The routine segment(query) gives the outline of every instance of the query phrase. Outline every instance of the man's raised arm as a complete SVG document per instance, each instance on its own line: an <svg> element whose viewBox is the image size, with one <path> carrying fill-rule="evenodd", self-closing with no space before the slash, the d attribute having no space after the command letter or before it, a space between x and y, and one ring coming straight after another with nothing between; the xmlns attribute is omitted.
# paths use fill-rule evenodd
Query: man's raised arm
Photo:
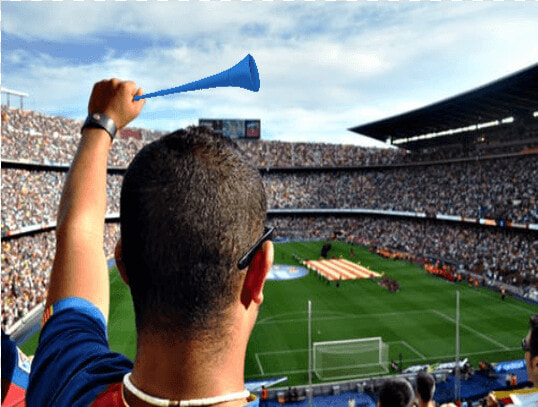
<svg viewBox="0 0 538 407"><path fill-rule="evenodd" d="M101 310L108 319L109 301L109 285L108 272L103 248L104 223L106 208L106 193L107 159L112 140L108 132L101 128L87 128L83 130L78 149L66 179L61 198L58 214L56 234L57 244L47 297L47 308L58 300L69 297L80 297L90 301ZM88 109L90 115L95 113L104 114L114 121L119 130L139 115L145 100L133 101L134 96L143 94L142 88L138 90L134 82L122 82L117 79L96 82L91 94Z"/></svg>

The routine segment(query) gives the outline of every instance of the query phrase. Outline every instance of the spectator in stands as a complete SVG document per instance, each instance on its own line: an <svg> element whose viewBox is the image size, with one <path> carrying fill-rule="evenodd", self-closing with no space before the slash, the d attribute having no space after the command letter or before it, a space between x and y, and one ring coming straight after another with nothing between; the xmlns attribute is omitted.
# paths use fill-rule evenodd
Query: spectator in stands
<svg viewBox="0 0 538 407"><path fill-rule="evenodd" d="M538 314L533 314L530 319L530 330L522 342L522 348L524 352L525 361L529 380L533 385L533 387L538 388ZM489 393L487 400L487 407L498 407L499 403L493 393ZM529 407L538 405L538 391L534 398L525 400L525 404L524 405Z"/></svg>
<svg viewBox="0 0 538 407"><path fill-rule="evenodd" d="M2 241L2 284L1 288L2 294L2 325L4 329L23 317L38 304L44 303L49 282L50 271L53 261L56 243L54 231L43 231L31 235ZM119 229L117 224L105 224L105 258L111 258L114 254L114 247L119 237Z"/></svg>
<svg viewBox="0 0 538 407"><path fill-rule="evenodd" d="M122 355L109 351L105 327L109 305L108 272L103 251L103 221L106 209L106 160L114 131L110 123L95 123L108 129L86 127L64 188L58 215L57 252L51 276L43 327L33 363L27 396L28 404L37 406L108 405L125 402L130 406L179 405L179 400L200 406L226 402L229 406L258 404L254 396L244 389L243 370L247 343L263 298L263 286L272 262L273 251L269 229L263 234L266 213L266 199L259 173L244 160L232 141L209 134L202 127L177 131L145 147L131 163L123 181L121 201L121 243L117 245L116 258L121 275L130 287L134 304L137 335L137 352L134 364ZM143 93L135 84L115 79L96 83L90 98L89 113L109 117L119 129L135 118L142 109L143 101L133 101L133 96Z"/></svg>
<svg viewBox="0 0 538 407"><path fill-rule="evenodd" d="M260 401L260 406L264 407L267 406L268 395L268 391L266 387L263 385L262 385Z"/></svg>
<svg viewBox="0 0 538 407"><path fill-rule="evenodd" d="M435 403L433 400L433 396L435 392L435 379L430 374L425 371L421 371L417 374L416 381L416 394L418 399L418 403L419 407L434 407Z"/></svg>
<svg viewBox="0 0 538 407"><path fill-rule="evenodd" d="M381 407L409 407L413 404L414 394L412 387L406 379L388 379L383 384L380 390L378 406Z"/></svg>

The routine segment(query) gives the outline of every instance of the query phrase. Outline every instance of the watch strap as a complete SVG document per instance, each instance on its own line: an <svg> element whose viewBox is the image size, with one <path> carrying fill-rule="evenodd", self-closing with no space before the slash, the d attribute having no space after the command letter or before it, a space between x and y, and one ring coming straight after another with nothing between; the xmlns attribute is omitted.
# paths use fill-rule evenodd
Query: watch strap
<svg viewBox="0 0 538 407"><path fill-rule="evenodd" d="M112 142L116 134L117 128L115 122L111 118L106 115L102 113L93 113L88 115L82 127L81 132L86 128L101 128L108 132L108 133L110 135Z"/></svg>

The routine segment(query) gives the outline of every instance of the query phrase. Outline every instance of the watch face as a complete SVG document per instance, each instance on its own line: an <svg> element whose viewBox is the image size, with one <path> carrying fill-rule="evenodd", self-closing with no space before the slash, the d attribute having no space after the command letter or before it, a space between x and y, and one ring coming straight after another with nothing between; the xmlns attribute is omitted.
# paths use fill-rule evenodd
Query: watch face
<svg viewBox="0 0 538 407"><path fill-rule="evenodd" d="M83 131L85 127L86 128L101 128L108 132L112 140L117 131L117 129L113 120L109 118L105 115L101 113L93 113L89 114L82 128Z"/></svg>

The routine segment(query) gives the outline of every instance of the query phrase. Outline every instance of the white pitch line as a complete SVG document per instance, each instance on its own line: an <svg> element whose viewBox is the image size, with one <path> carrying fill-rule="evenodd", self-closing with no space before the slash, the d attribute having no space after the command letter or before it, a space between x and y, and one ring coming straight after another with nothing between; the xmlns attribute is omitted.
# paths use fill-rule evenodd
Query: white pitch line
<svg viewBox="0 0 538 407"><path fill-rule="evenodd" d="M460 323L460 326L479 336L488 341L506 350L508 349L508 347L501 343L483 334L464 324ZM452 318L436 310L432 310L430 311L448 320L453 323L457 322Z"/></svg>
<svg viewBox="0 0 538 407"><path fill-rule="evenodd" d="M276 319L284 316L299 315L304 315L304 318L300 319L294 319L290 321L307 320L307 315L308 315L307 311L296 311L294 312L290 312L274 315L257 320L257 324L278 323L282 322L287 320L280 320ZM355 315L350 313L342 312L338 312L326 310L315 311L318 314L324 314L336 316L339 315L345 316L350 315Z"/></svg>
<svg viewBox="0 0 538 407"><path fill-rule="evenodd" d="M509 302L504 302L502 306L507 305L523 311L530 312L530 310L524 307L517 304L513 304ZM479 291L477 291L478 294L485 297L489 299L491 297L489 297L485 294Z"/></svg>
<svg viewBox="0 0 538 407"><path fill-rule="evenodd" d="M374 318L392 316L396 316L404 314L408 314L423 313L429 310L415 310L413 311L407 311L386 313L372 314L345 314L341 316L316 317L312 318L312 321L322 321L328 320L349 319ZM274 319L272 320L266 319L259 321L256 325L276 324L283 323L307 322L306 315L305 318L295 319L278 320Z"/></svg>
<svg viewBox="0 0 538 407"><path fill-rule="evenodd" d="M475 352L462 353L459 355L465 357L469 356L473 356L485 354L498 353L500 349L493 349L495 350L491 350ZM433 356L429 358L427 360L445 359L450 361L450 358L454 359L454 354L450 354L452 355ZM404 362L417 362L421 361L421 359L403 359ZM518 351L522 348L518 347L515 347L511 348L507 348L506 351Z"/></svg>
<svg viewBox="0 0 538 407"><path fill-rule="evenodd" d="M399 341L399 342L404 344L409 349L416 354L421 358L424 360L428 359L421 353L413 347L409 345L406 341Z"/></svg>
<svg viewBox="0 0 538 407"><path fill-rule="evenodd" d="M256 377L271 376L284 376L297 373L306 373L309 371L306 369L300 369L298 370L287 370L279 372L264 373L260 374L246 375L245 378L250 380ZM463 353L459 356L467 356L484 355L490 353L495 353L499 352L499 349L495 349L478 352L473 352ZM454 357L454 355L444 355L440 356L433 356L429 358L429 360L440 359L449 359ZM419 362L423 361L423 359L403 359L404 362ZM508 348L507 351L517 351L521 349L519 346L515 348ZM354 377L361 377L361 375L353 376ZM391 343L398 343L396 342L388 342ZM374 373L373 376L377 376ZM274 353L279 353L277 352L271 352Z"/></svg>
<svg viewBox="0 0 538 407"><path fill-rule="evenodd" d="M306 349L294 349L288 350L276 351L258 352L257 355L271 355L278 354L291 353L302 352L307 353L308 351L308 349L304 348Z"/></svg>
<svg viewBox="0 0 538 407"><path fill-rule="evenodd" d="M261 371L261 375L264 375L264 373L259 357L257 352L255 355L255 359L256 358L260 371Z"/></svg>
<svg viewBox="0 0 538 407"><path fill-rule="evenodd" d="M272 372L266 373L262 375L263 374L246 375L245 378L249 379L257 377L267 376L268 377L279 376L283 376L291 374L301 373L305 373L309 370L305 369L301 369L299 370L282 371Z"/></svg>
<svg viewBox="0 0 538 407"><path fill-rule="evenodd" d="M305 369L298 370L280 371L261 374L246 375L245 378L250 379L265 376L282 376L299 373L305 373L309 370ZM471 356L478 355L495 353L499 352L499 349L492 350L476 352L463 353L459 356ZM445 359L449 360L455 356L452 353L451 355L433 356L427 359L430 359L428 360ZM416 358L414 359L403 359L404 362L420 362L424 360ZM508 348L507 351L516 351L520 350L520 347L516 347L512 348ZM355 377L361 377L359 375ZM392 343L397 343L395 342L389 342Z"/></svg>

